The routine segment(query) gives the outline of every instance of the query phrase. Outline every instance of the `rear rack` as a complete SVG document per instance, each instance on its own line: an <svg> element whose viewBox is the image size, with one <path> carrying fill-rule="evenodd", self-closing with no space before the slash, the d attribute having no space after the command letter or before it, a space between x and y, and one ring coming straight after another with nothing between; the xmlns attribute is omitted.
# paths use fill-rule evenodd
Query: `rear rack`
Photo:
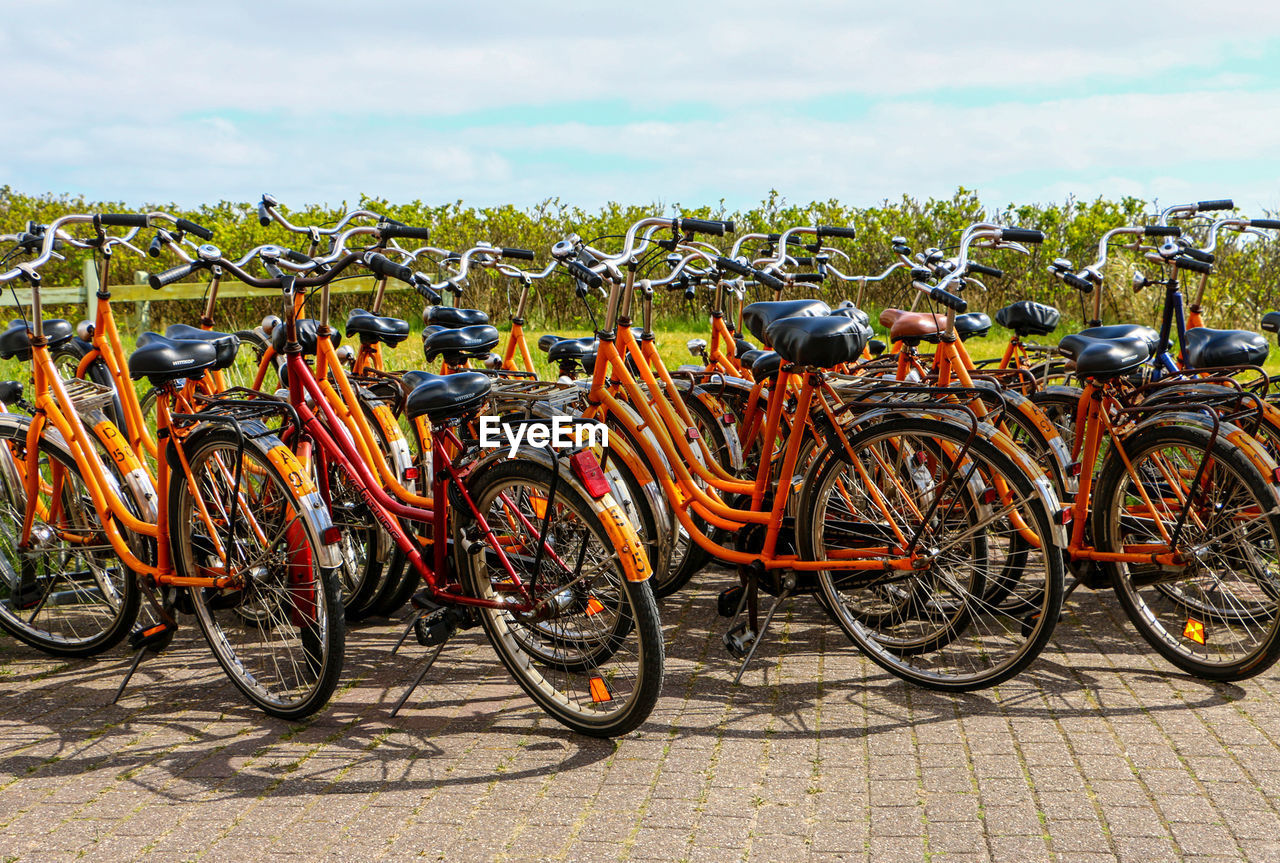
<svg viewBox="0 0 1280 863"><path fill-rule="evenodd" d="M296 429L302 425L296 411L287 400L274 395L260 392L244 387L235 387L213 395L198 393L194 395L194 402L201 407L198 413L188 414L173 413L171 418L175 423L184 424L211 421L237 424L253 420L265 421L270 418L278 418L283 421L288 420ZM272 431L265 428L263 432L245 436L256 437Z"/></svg>
<svg viewBox="0 0 1280 863"><path fill-rule="evenodd" d="M112 403L115 398L115 391L113 387L102 385L87 379L75 378L62 380L63 387L78 414L84 414L95 409L101 409Z"/></svg>
<svg viewBox="0 0 1280 863"><path fill-rule="evenodd" d="M493 381L491 396L497 413L501 415L519 413L527 417L545 414L548 408L551 414L573 414L573 407L580 402L583 391L577 384L523 379L498 378ZM543 406L535 411L535 405Z"/></svg>

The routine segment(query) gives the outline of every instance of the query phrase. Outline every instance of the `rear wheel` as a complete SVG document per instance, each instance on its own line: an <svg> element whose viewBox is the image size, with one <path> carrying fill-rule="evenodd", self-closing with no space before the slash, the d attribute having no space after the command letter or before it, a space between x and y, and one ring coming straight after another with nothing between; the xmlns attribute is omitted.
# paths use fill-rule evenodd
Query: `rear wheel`
<svg viewBox="0 0 1280 863"><path fill-rule="evenodd" d="M550 468L528 460L497 462L471 481L470 493L478 509L502 543L508 561L532 594L537 611L519 612L496 608L477 608L484 630L505 666L534 701L564 725L586 735L610 737L624 734L643 723L657 702L663 676L664 648L656 604L649 583L627 581L617 549L603 526L601 511L567 482L558 482L547 545L536 570L539 533L547 518L552 476ZM511 582L494 550L468 555L456 541L459 574L467 594L492 601L515 595L502 588Z"/></svg>
<svg viewBox="0 0 1280 863"><path fill-rule="evenodd" d="M47 653L67 657L88 657L110 649L126 636L138 613L139 591L133 574L112 548L75 460L63 445L45 437L40 440L35 458L40 481L39 499L28 545L20 547L27 501L18 467L28 455L26 441L27 421L0 423L0 627L15 637ZM120 491L121 498L136 516L137 512L126 492ZM116 480L110 460L105 461L112 481Z"/></svg>
<svg viewBox="0 0 1280 863"><path fill-rule="evenodd" d="M231 580L224 588L194 587L190 590L196 618L222 668L238 689L265 713L285 719L300 719L322 708L330 698L341 672L345 632L340 590L334 569L320 565L321 542L314 523L301 514L306 506L292 491L289 481L266 455L274 439L246 437L242 460L237 459L239 438L232 429L216 428L194 432L183 447L196 485L194 490L179 467L168 490L170 523L189 527L189 532L175 532L173 547L174 566L181 576L200 576L223 573Z"/></svg>

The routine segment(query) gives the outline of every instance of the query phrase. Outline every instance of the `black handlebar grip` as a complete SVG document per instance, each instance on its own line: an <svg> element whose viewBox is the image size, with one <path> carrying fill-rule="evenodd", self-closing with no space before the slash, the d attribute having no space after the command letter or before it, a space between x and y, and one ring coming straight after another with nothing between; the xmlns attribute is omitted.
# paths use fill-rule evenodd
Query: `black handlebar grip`
<svg viewBox="0 0 1280 863"><path fill-rule="evenodd" d="M1220 199L1218 200L1201 201L1196 204L1196 211L1199 212L1235 209L1232 199Z"/></svg>
<svg viewBox="0 0 1280 863"><path fill-rule="evenodd" d="M960 297L950 293L939 287L932 287L929 293L932 299L942 305L959 313L964 313L967 309L967 301Z"/></svg>
<svg viewBox="0 0 1280 863"><path fill-rule="evenodd" d="M1176 226L1168 226L1148 225L1143 227L1143 232L1145 236L1154 237L1180 237L1182 232L1180 227Z"/></svg>
<svg viewBox="0 0 1280 863"><path fill-rule="evenodd" d="M752 275L759 284L771 290L778 291L785 289L785 282L781 279L766 272L759 270L753 270Z"/></svg>
<svg viewBox="0 0 1280 863"><path fill-rule="evenodd" d="M1176 257L1173 262L1181 269L1189 270L1193 272L1204 274L1212 272L1212 264L1188 257Z"/></svg>
<svg viewBox="0 0 1280 863"><path fill-rule="evenodd" d="M535 254L532 250L520 248L508 247L503 247L501 251L501 256L505 258L510 258L519 260L532 261L535 259Z"/></svg>
<svg viewBox="0 0 1280 863"><path fill-rule="evenodd" d="M385 256L377 253L372 253L365 256L365 263L376 275L393 278L406 282L411 282L413 278L413 272L410 267L394 263Z"/></svg>
<svg viewBox="0 0 1280 863"><path fill-rule="evenodd" d="M314 263L312 258L298 251L291 249L287 249L283 252L285 258L295 263L304 264Z"/></svg>
<svg viewBox="0 0 1280 863"><path fill-rule="evenodd" d="M1193 248L1188 248L1183 250L1181 254L1194 260L1209 264L1213 264L1216 259L1215 253L1208 252Z"/></svg>
<svg viewBox="0 0 1280 863"><path fill-rule="evenodd" d="M835 238L856 239L856 233L853 228L838 226L824 226L817 226L816 233L819 238L828 237Z"/></svg>
<svg viewBox="0 0 1280 863"><path fill-rule="evenodd" d="M266 227L270 225L273 221L268 211L266 202L265 201L258 204L258 219L261 226Z"/></svg>
<svg viewBox="0 0 1280 863"><path fill-rule="evenodd" d="M746 265L740 263L730 258L721 256L717 258L716 263L718 268L732 272L745 277L752 277L757 273L754 269Z"/></svg>
<svg viewBox="0 0 1280 863"><path fill-rule="evenodd" d="M1062 278L1063 282L1070 286L1075 288L1083 293L1092 293L1093 287L1091 282L1075 274L1067 272L1062 274Z"/></svg>
<svg viewBox="0 0 1280 863"><path fill-rule="evenodd" d="M788 245L801 245L803 242L799 236L795 235L788 235ZM768 242L775 243L781 239L782 234L778 233L770 233L765 235Z"/></svg>
<svg viewBox="0 0 1280 863"><path fill-rule="evenodd" d="M148 226L147 216L143 214L101 214L96 217L101 225L125 227L133 227L144 228Z"/></svg>
<svg viewBox="0 0 1280 863"><path fill-rule="evenodd" d="M603 283L601 276L582 264L576 261L568 261L565 266L575 278L593 288L599 288Z"/></svg>
<svg viewBox="0 0 1280 863"><path fill-rule="evenodd" d="M183 264L157 274L148 275L148 283L152 289L157 290L180 281L200 267L197 262Z"/></svg>
<svg viewBox="0 0 1280 863"><path fill-rule="evenodd" d="M788 260L795 266L814 266L814 258L811 256L788 256Z"/></svg>
<svg viewBox="0 0 1280 863"><path fill-rule="evenodd" d="M800 273L794 274L789 277L792 282L797 283L821 283L825 278L823 274L814 272L808 273Z"/></svg>
<svg viewBox="0 0 1280 863"><path fill-rule="evenodd" d="M1045 237L1043 232L1036 229L1014 228L1001 228L1001 239L1016 242L1039 243L1044 242Z"/></svg>
<svg viewBox="0 0 1280 863"><path fill-rule="evenodd" d="M968 264L968 271L971 273L977 273L986 275L995 278L1003 278L1004 272L996 267L992 267L972 262Z"/></svg>
<svg viewBox="0 0 1280 863"><path fill-rule="evenodd" d="M384 220L376 226L380 235L383 239L399 238L428 240L430 233L429 229L404 225L388 220Z"/></svg>
<svg viewBox="0 0 1280 863"><path fill-rule="evenodd" d="M714 220L706 220L686 217L682 217L677 220L676 226L678 230L701 233L718 236L733 232L734 228L732 221Z"/></svg>
<svg viewBox="0 0 1280 863"><path fill-rule="evenodd" d="M415 281L414 286L418 293L432 306L439 306L442 301L441 295L428 285Z"/></svg>
<svg viewBox="0 0 1280 863"><path fill-rule="evenodd" d="M1249 222L1250 226L1267 229L1280 229L1280 220L1270 219L1251 219Z"/></svg>
<svg viewBox="0 0 1280 863"><path fill-rule="evenodd" d="M180 218L176 220L176 228L186 233L193 234L201 239L208 241L212 240L214 235L212 231L198 224L183 218Z"/></svg>
<svg viewBox="0 0 1280 863"><path fill-rule="evenodd" d="M163 245L161 237L157 234L152 240L148 248L148 255L153 258L161 256Z"/></svg>

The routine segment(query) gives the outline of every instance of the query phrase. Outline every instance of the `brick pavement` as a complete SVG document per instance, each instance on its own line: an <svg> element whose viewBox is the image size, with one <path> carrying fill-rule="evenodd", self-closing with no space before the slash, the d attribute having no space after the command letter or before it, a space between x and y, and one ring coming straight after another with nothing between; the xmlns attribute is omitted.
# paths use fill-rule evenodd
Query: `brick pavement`
<svg viewBox="0 0 1280 863"><path fill-rule="evenodd" d="M324 713L305 726L272 721L243 705L190 626L166 655L145 665L122 703L106 704L126 662L120 652L94 662L59 662L0 638L0 861L363 860L768 861L1165 861L1280 860L1280 706L1275 672L1238 686L1209 684L1174 674L1131 633L1107 596L1077 595L1051 647L1029 672L998 689L956 698L909 688L862 659L807 598L794 602L741 687L731 685L734 665L720 646L713 594L726 578L710 573L664 607L670 658L664 699L646 727L618 743L576 737L538 711L510 682L480 635L466 632L450 644L405 712L389 721L388 709L414 674L419 647L391 658L391 626L366 627L351 633L344 686Z"/></svg>

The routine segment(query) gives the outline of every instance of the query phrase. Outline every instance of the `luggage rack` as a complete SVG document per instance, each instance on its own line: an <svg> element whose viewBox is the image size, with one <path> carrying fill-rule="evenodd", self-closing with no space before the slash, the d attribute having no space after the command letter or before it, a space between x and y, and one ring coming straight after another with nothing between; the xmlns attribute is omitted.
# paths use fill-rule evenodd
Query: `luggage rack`
<svg viewBox="0 0 1280 863"><path fill-rule="evenodd" d="M502 413L515 412L523 413L527 418L535 415L534 405L543 405L540 412L549 409L553 413L567 413L571 407L581 399L582 391L578 384L524 379L503 378L494 380L491 392L491 397Z"/></svg>
<svg viewBox="0 0 1280 863"><path fill-rule="evenodd" d="M296 428L301 426L300 418L291 404L282 398L243 387L235 387L213 395L198 393L194 394L194 400L201 408L198 413L190 414L173 413L170 418L177 424L199 423L208 421L235 424L253 420L265 420L272 417L286 419ZM247 434L248 437L258 437L271 431L265 428L259 432Z"/></svg>
<svg viewBox="0 0 1280 863"><path fill-rule="evenodd" d="M104 408L115 400L115 391L113 387L100 384L87 379L73 378L61 380L63 387L78 413L84 414L92 410Z"/></svg>

